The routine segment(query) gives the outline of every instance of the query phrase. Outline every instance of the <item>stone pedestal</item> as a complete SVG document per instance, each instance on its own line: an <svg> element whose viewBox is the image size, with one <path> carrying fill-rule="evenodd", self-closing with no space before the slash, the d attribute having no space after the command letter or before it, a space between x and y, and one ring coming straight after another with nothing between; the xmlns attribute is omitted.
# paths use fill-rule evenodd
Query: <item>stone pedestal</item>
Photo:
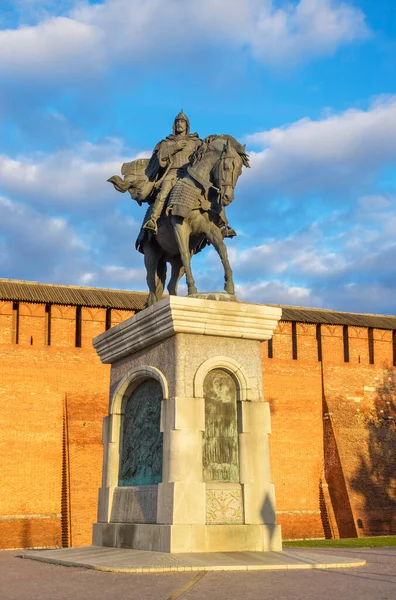
<svg viewBox="0 0 396 600"><path fill-rule="evenodd" d="M94 526L93 545L171 552L248 551L281 550L280 526L276 525L274 487L271 482L268 435L270 431L269 403L264 402L260 342L270 338L281 316L281 309L262 305L170 296L134 316L94 339L94 345L102 361L111 364L111 382L109 412L103 424L104 461L102 486L99 491L98 521ZM119 485L121 454L129 455L124 446L126 408L128 401L135 402L135 390L147 380L156 380L162 398L158 426L162 434L162 472L155 474L155 462L150 454L150 441L136 452L146 454L151 471L148 475L134 463L128 472L133 474L134 485ZM236 403L235 422L227 439L206 441L205 424L209 419L206 377L212 372L216 373L215 394L224 371L235 384ZM223 480L215 480L223 465L209 465L212 470L210 481L202 463L214 454L205 444L225 450L234 445L232 482L223 474ZM140 421L133 431L147 440L145 425ZM151 477L149 484L141 485L138 478ZM221 420L217 419L216 427L221 429ZM154 409L151 426L155 429Z"/></svg>

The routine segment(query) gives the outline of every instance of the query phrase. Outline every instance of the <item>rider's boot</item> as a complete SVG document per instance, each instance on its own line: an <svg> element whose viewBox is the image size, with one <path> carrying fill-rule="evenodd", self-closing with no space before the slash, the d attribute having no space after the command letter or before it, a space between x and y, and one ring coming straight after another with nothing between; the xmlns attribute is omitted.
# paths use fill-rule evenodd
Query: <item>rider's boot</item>
<svg viewBox="0 0 396 600"><path fill-rule="evenodd" d="M223 239L226 238L232 238L236 236L237 234L235 231L229 224L224 207L222 207L220 214L220 226Z"/></svg>
<svg viewBox="0 0 396 600"><path fill-rule="evenodd" d="M158 229L157 222L162 212L163 207L165 202L165 198L157 198L152 207L152 211L149 219L143 224L143 228L157 233Z"/></svg>

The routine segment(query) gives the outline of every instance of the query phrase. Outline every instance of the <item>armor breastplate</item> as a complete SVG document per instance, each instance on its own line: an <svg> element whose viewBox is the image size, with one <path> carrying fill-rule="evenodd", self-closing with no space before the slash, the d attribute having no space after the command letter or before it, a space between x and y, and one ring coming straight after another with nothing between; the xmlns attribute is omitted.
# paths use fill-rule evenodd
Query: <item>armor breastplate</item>
<svg viewBox="0 0 396 600"><path fill-rule="evenodd" d="M171 169L176 169L181 167L185 165L189 162L189 158L192 153L197 147L197 141L193 140L188 140L188 141L185 147L174 155L173 154L171 165Z"/></svg>

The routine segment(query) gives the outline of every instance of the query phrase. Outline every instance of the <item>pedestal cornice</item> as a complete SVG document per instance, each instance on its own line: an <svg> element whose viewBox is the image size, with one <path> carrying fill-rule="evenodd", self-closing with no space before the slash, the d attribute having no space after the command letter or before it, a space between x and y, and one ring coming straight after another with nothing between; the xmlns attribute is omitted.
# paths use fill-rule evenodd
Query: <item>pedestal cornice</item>
<svg viewBox="0 0 396 600"><path fill-rule="evenodd" d="M170 296L138 313L132 317L94 338L93 344L103 363L112 363L178 333L184 333L216 336L263 341L270 339L281 317L282 312L281 308L271 306L237 302L225 302L187 297Z"/></svg>

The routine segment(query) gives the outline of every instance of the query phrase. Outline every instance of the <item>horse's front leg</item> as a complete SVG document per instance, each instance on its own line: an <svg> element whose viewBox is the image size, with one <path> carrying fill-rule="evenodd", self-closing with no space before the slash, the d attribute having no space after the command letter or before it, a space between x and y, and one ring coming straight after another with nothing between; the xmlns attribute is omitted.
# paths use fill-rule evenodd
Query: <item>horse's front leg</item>
<svg viewBox="0 0 396 600"><path fill-rule="evenodd" d="M233 279L233 276L228 257L227 249L225 244L223 238L221 231L217 226L212 223L211 224L206 233L206 237L216 250L220 258L223 265L225 282L224 289L228 294L234 295L235 291Z"/></svg>
<svg viewBox="0 0 396 600"><path fill-rule="evenodd" d="M191 269L191 257L189 247L189 243L191 232L190 226L184 218L176 216L172 216L171 221L177 245L179 249L180 257L185 271L188 290L188 295L196 294L197 290Z"/></svg>

